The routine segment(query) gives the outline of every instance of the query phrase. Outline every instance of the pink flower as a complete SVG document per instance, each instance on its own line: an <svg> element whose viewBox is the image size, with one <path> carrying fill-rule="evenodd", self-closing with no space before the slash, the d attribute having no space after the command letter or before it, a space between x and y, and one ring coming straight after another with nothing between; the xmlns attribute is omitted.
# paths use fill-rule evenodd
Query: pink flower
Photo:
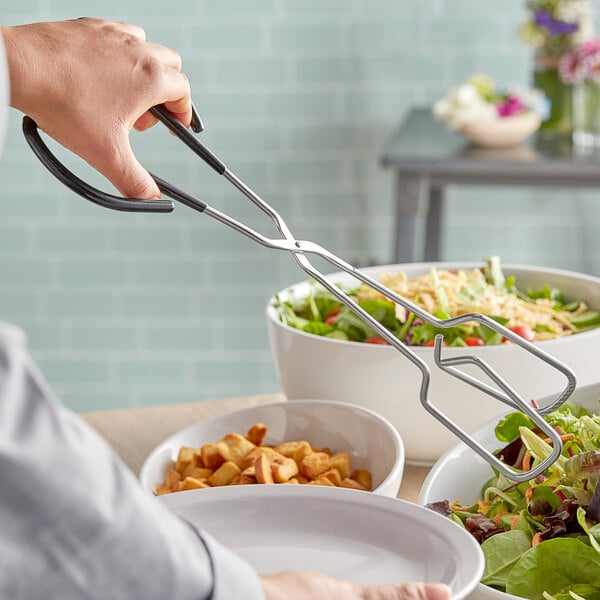
<svg viewBox="0 0 600 600"><path fill-rule="evenodd" d="M600 81L600 52L589 57L586 61L587 78L596 81Z"/></svg>
<svg viewBox="0 0 600 600"><path fill-rule="evenodd" d="M503 117L507 117L522 112L526 108L522 101L518 98L512 95L508 95L498 104L496 106L498 116Z"/></svg>
<svg viewBox="0 0 600 600"><path fill-rule="evenodd" d="M582 58L588 56L595 54L600 52L600 38L596 38L588 40L581 43L578 48L578 53Z"/></svg>
<svg viewBox="0 0 600 600"><path fill-rule="evenodd" d="M565 83L572 84L582 81L585 77L583 71L581 62L577 52L573 51L563 55L560 60L558 68L560 77Z"/></svg>
<svg viewBox="0 0 600 600"><path fill-rule="evenodd" d="M559 74L563 82L571 85L583 82L587 79L596 80L600 80L600 38L595 38L583 42L572 50L564 54L559 61Z"/></svg>

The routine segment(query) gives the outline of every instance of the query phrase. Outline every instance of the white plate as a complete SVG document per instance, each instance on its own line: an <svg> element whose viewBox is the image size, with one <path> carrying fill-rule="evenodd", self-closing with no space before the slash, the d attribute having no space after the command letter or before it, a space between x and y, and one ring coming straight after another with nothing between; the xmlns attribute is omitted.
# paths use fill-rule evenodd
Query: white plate
<svg viewBox="0 0 600 600"><path fill-rule="evenodd" d="M420 505L446 500L451 501L458 500L467 505L475 502L480 496L482 486L492 475L492 470L486 462L464 444L460 443L446 452L433 466L422 486L418 501ZM582 406L595 414L600 411L600 382L577 388L569 400ZM491 420L472 434L472 437L479 441L491 451L501 448L504 444L497 440L494 431L500 416ZM504 593L482 584L478 584L468 600L523 600L516 596ZM546 403L543 399L541 405Z"/></svg>
<svg viewBox="0 0 600 600"><path fill-rule="evenodd" d="M414 504L366 492L337 488L298 485L282 486L247 486L243 495L231 487L203 489L157 497L172 511L215 536L219 541L252 564L260 574L269 574L285 570L310 570L361 583L382 583L409 581L442 582L451 586L453 600L462 599L473 590L483 572L484 559L478 543L466 531L448 519Z"/></svg>

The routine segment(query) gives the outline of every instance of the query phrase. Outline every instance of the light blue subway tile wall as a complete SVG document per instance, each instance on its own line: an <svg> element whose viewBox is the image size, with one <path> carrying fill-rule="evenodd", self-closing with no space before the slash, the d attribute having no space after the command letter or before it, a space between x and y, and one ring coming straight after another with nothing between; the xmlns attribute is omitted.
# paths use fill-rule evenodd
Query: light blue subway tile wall
<svg viewBox="0 0 600 600"><path fill-rule="evenodd" d="M450 86L477 70L503 81L527 81L531 69L530 51L517 41L516 30L524 15L523 2L496 3L491 0L302 0L181 0L175 4L157 0L91 0L83 5L73 0L40 0L27 3L3 3L1 21L8 25L86 15L137 23L145 29L148 39L179 50L206 128L202 138L229 167L283 214L299 238L313 239L358 266L391 261L393 220L392 175L379 166L379 156L390 134L413 104L431 105ZM4 208L0 226L0 316L27 329L33 354L55 391L71 409L86 410L175 402L275 391L279 389L268 346L264 309L270 294L305 277L292 259L263 248L219 224L180 206L171 216L115 214L84 202L57 183L37 162L22 139L19 114L13 111L0 173ZM443 227L443 258L475 260L497 252L507 261L544 264L600 274L600 205L597 192L476 188L450 190ZM269 235L276 234L270 221L159 126L148 132L131 134L134 147L143 164L221 210ZM107 186L103 179L66 152L59 156L95 185Z"/></svg>

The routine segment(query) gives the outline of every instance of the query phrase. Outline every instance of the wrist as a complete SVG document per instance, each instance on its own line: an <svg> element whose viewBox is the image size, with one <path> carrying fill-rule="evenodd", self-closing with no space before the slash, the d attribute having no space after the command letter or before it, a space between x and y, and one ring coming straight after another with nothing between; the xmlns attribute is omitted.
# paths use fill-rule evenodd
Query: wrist
<svg viewBox="0 0 600 600"><path fill-rule="evenodd" d="M23 68L20 63L19 58L21 52L18 47L18 34L15 33L15 27L1 26L0 31L3 39L5 50L9 81L9 102L10 106L17 108L19 94L18 90L22 87L20 83L22 78Z"/></svg>
<svg viewBox="0 0 600 600"><path fill-rule="evenodd" d="M20 26L1 26L0 31L4 42L10 85L10 92L9 105L25 113L29 113L31 109L35 107L36 98L47 98L48 83L53 77L43 60L44 54L49 52L49 48L44 48L45 44L43 38L36 30L36 26L24 25Z"/></svg>

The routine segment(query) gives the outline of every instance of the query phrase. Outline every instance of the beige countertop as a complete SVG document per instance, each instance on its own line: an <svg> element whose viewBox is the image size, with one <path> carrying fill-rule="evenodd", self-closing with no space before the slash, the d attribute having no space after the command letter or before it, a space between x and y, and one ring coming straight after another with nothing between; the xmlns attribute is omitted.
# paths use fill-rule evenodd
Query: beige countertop
<svg viewBox="0 0 600 600"><path fill-rule="evenodd" d="M176 432L198 421L220 414L259 404L285 400L282 394L265 394L252 396L176 404L83 413L81 416L104 437L134 473L138 475L144 460L159 443ZM421 485L427 474L429 468L406 465L402 483L398 497L416 503Z"/></svg>

